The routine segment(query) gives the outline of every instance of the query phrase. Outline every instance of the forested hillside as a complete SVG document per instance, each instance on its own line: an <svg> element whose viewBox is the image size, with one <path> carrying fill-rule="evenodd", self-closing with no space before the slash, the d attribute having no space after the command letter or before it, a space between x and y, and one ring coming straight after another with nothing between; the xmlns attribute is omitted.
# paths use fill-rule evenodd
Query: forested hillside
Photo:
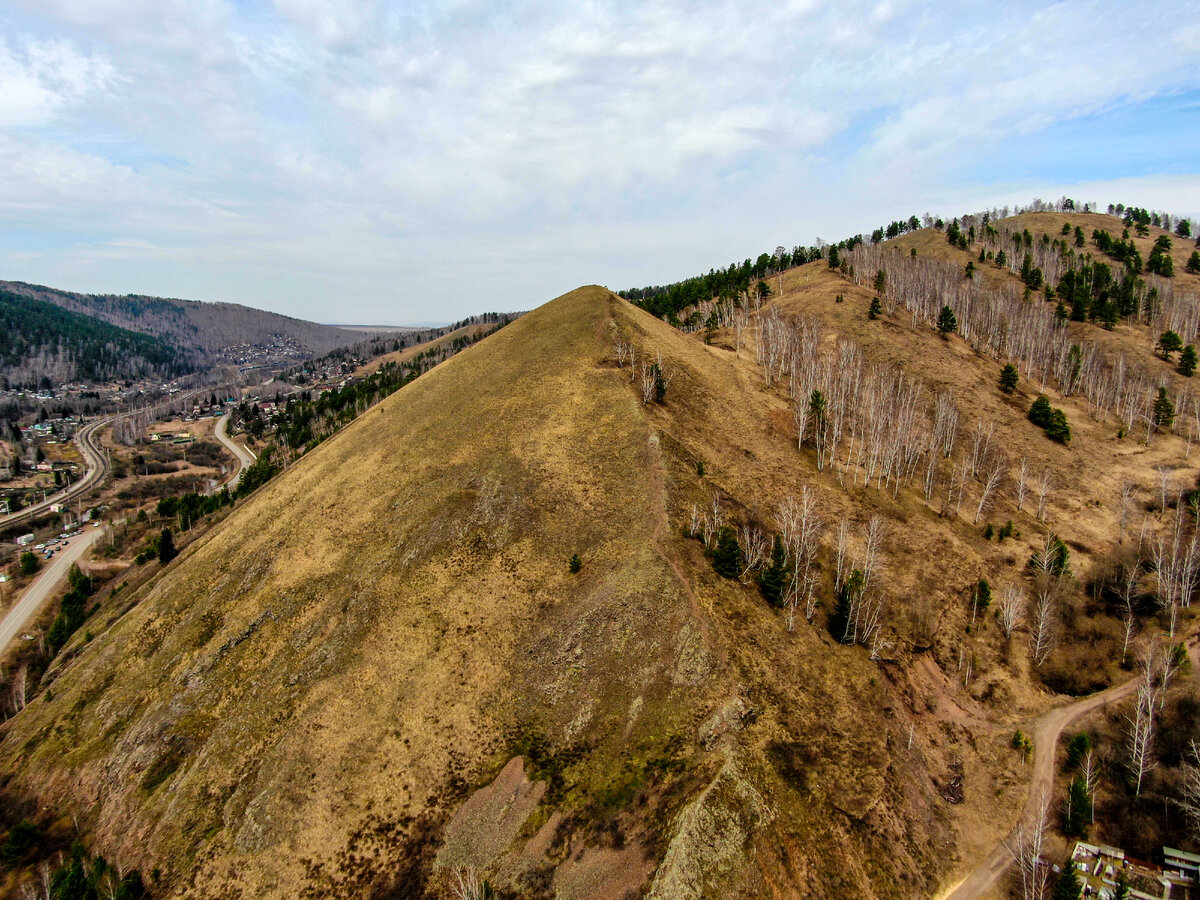
<svg viewBox="0 0 1200 900"><path fill-rule="evenodd" d="M0 289L0 364L6 389L30 389L47 388L69 381L98 381L152 377L168 380L188 371L194 366L196 356L162 338L138 333L26 296Z"/></svg>
<svg viewBox="0 0 1200 900"><path fill-rule="evenodd" d="M247 346L276 346L291 359L299 361L354 342L354 335L341 329L230 303L212 303L131 295L122 296L81 294L16 282L0 282L0 288L10 294L27 297L131 331L161 337L178 346L196 350L202 362L218 359L232 348Z"/></svg>

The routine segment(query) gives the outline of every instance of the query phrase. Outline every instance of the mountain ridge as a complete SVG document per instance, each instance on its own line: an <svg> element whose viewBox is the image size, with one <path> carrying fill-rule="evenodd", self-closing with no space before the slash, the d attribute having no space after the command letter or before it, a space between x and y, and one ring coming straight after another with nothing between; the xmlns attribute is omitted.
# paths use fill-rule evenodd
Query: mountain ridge
<svg viewBox="0 0 1200 900"><path fill-rule="evenodd" d="M702 333L687 334L596 285L554 299L412 382L293 464L138 594L103 609L113 628L69 645L53 674L53 698L31 705L1 729L0 784L80 814L102 852L144 868L173 859L161 889L169 896L449 896L456 871L482 873L506 896L620 900L629 889L656 898L731 896L933 896L992 849L1024 807L1025 761L1012 733L1067 694L1119 679L1119 638L1104 599L1126 479L1150 529L1159 486L1196 478L1181 430L1152 429L1136 441L1090 396L1022 375L1011 394L998 389L1001 360L965 338L937 332L911 302L821 258L780 273L770 296L714 299L699 312L717 317ZM766 553L799 501L814 503L819 518L812 607L771 608L750 567L720 559L729 538ZM1061 645L1041 660L1025 653L1033 617L1011 635L993 610L1028 588L1046 589L1029 567L1056 540L1098 596L1057 580ZM1084 321L1057 322L1063 340L1121 351L1144 370L1130 391L1161 381L1185 406L1187 379L1151 350L1151 326L1133 318L1108 330ZM879 628L853 636L834 625L851 568L870 582ZM1071 422L1071 444L1050 442L1026 414L1041 389ZM798 429L813 407L851 423L842 451ZM981 280L1041 317L1038 294L1021 301L1019 275L993 262ZM957 305L975 296L958 268L976 255L953 247L945 260ZM930 253L947 235L916 231L890 246ZM957 453L923 441L952 412ZM977 468L1009 465L991 501ZM1030 469L1021 500L1011 485L1017 460ZM500 795L514 798L501 828L491 818ZM992 611L978 608L982 579L997 592ZM916 446L932 480L914 476ZM890 308L870 313L880 292Z"/></svg>
<svg viewBox="0 0 1200 900"><path fill-rule="evenodd" d="M342 329L232 303L185 300L134 295L85 294L20 282L0 281L0 290L41 302L120 328L165 340L195 359L192 365L204 365L218 360L233 347L274 343L281 338L296 343L289 355L296 360L319 355L362 339Z"/></svg>

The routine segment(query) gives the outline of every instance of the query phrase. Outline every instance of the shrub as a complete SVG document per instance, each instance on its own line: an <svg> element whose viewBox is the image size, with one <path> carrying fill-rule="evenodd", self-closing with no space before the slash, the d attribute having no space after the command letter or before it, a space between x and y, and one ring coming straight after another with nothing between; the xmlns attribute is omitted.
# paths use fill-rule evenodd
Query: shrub
<svg viewBox="0 0 1200 900"><path fill-rule="evenodd" d="M11 828L7 837L0 847L0 862L8 866L14 866L23 862L32 850L36 848L42 837L40 830L37 826L27 820L23 820Z"/></svg>
<svg viewBox="0 0 1200 900"><path fill-rule="evenodd" d="M25 551L20 555L20 574L23 576L31 576L37 573L40 566L40 562L33 552Z"/></svg>

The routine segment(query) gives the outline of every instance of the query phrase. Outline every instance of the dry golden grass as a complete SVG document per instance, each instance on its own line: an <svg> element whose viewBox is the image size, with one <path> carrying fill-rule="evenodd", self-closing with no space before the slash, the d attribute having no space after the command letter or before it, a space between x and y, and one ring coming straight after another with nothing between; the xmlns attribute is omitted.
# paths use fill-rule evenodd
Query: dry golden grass
<svg viewBox="0 0 1200 900"><path fill-rule="evenodd" d="M910 487L897 498L815 470L809 453L797 451L785 395L764 389L751 349L684 335L599 288L582 288L538 309L407 386L277 477L143 590L128 613L59 674L52 701L36 703L2 728L0 779L81 815L101 852L132 865L163 867L172 896L337 896L413 891L412 873L474 788L530 790L509 761L522 754L528 779L547 784L545 799L500 851L462 824L451 826L455 859L482 860L512 888L550 878L563 896L617 899L631 876L631 845L658 863L650 896L930 896L1000 834L1022 804L1021 764L1007 745L1013 723L1053 701L1028 685L1020 641L1009 647L994 626L967 634L968 588L976 579L1015 580L1044 527L1003 499L988 518L1015 521L1023 538L1001 545L985 542L967 520L937 517ZM1071 543L1079 567L1112 539L1117 481L1128 472L1146 484L1155 464L1182 458L1182 441L1168 436L1145 448L1061 398L1076 437L1068 449L1051 443L1024 419L1033 392L1006 399L995 387L999 364L899 319L866 320L870 296L818 262L786 273L778 307L821 317L827 332L855 339L871 361L890 361L957 395L968 417L994 421L1011 457L1026 455L1059 474L1050 524ZM716 577L697 542L679 536L691 508L719 491L731 519L772 524L777 503L807 483L819 493L824 519L886 517L885 574L896 646L882 663L832 641L821 623L789 633L752 587ZM645 406L611 351L617 330L673 373L666 404ZM908 650L904 612L926 601L939 613L932 659ZM967 690L955 680L960 653L979 656L983 677ZM946 801L947 783L963 775L964 803ZM584 558L580 575L566 572L572 552Z"/></svg>

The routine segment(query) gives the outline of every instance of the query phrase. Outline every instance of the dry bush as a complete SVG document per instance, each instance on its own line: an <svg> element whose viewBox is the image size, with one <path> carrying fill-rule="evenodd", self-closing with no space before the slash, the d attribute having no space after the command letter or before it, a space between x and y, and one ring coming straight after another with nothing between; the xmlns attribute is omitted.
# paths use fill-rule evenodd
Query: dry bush
<svg viewBox="0 0 1200 900"><path fill-rule="evenodd" d="M1072 604L1063 603L1062 636L1056 649L1039 671L1041 679L1046 686L1059 693L1079 696L1103 689L1111 684L1118 665L1124 630L1119 621L1103 613L1085 614L1078 611Z"/></svg>

